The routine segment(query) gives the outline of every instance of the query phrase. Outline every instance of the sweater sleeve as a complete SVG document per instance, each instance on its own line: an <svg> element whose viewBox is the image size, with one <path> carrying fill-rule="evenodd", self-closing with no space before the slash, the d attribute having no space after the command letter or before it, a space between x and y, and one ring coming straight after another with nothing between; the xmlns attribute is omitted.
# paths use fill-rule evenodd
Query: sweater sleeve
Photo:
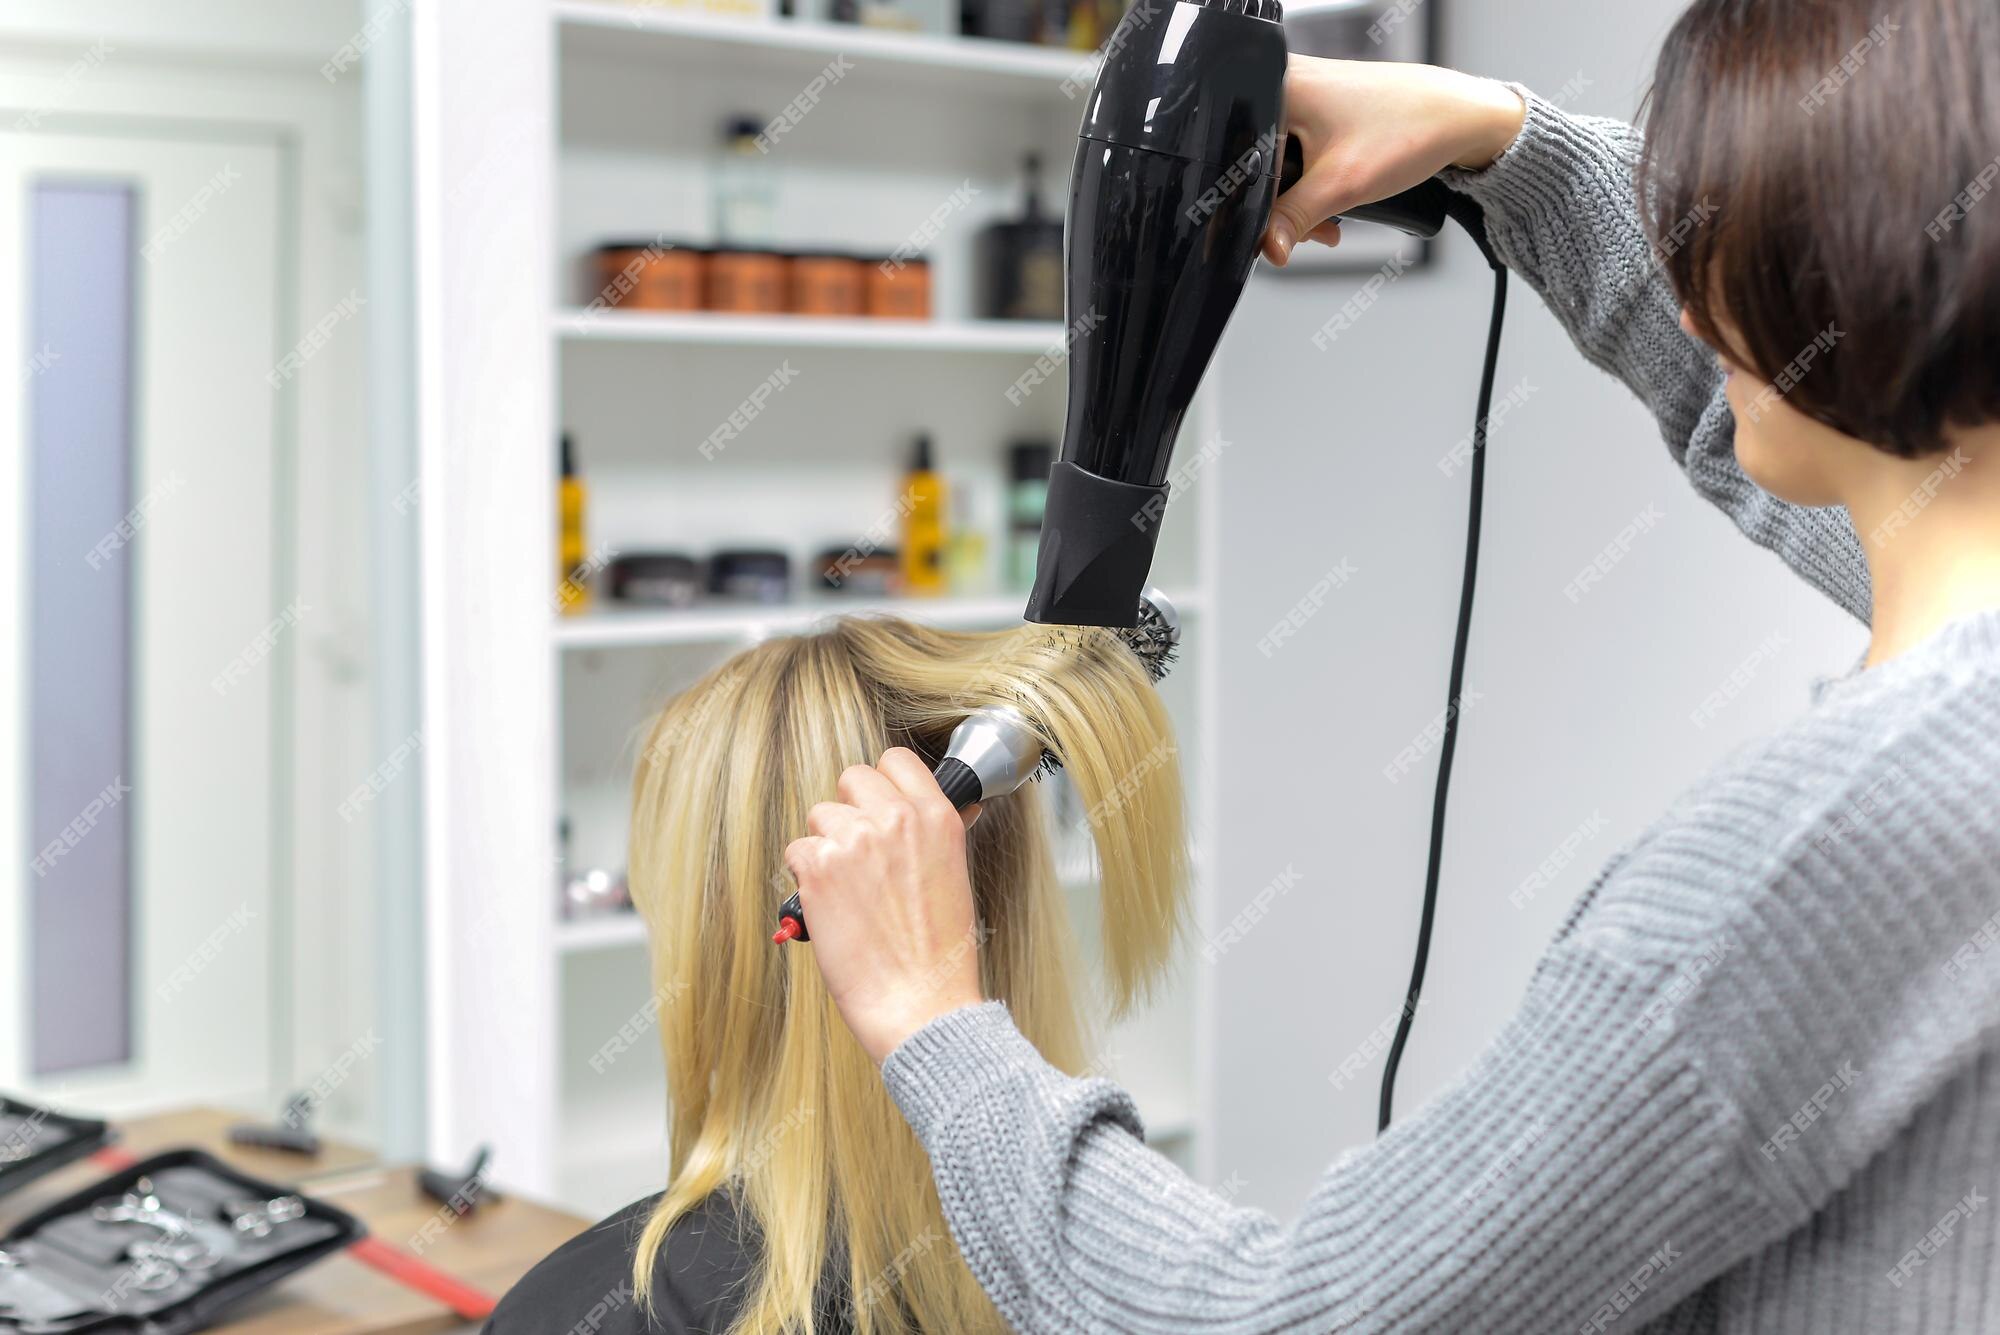
<svg viewBox="0 0 2000 1335"><path fill-rule="evenodd" d="M2000 621L1988 617L1947 639L1969 655L1931 667L1915 655L1851 680L1837 697L1714 771L1602 875L1539 963L1519 1009L1470 1071L1383 1136L1330 1165L1289 1227L1196 1185L1143 1145L1131 1100L1108 1081L1067 1077L1044 1062L996 1002L937 1018L889 1056L883 1079L927 1151L947 1220L968 1264L1007 1321L1020 1332L1222 1335L1351 1330L1523 1332L1637 1330L1749 1258L1767 1256L1859 1186L1836 1230L1901 1198L1858 1180L1876 1164L1917 1179L1916 1204L1886 1236L1807 1238L1829 1272L1864 1274L1870 1254L1891 1263L1979 1172L1992 1121L1963 1092L1989 1078L2000 1024L2000 850L1976 762L2000 735ZM1905 1323L1873 1276L1827 1296L1858 1330ZM1822 1329L1805 1313L1784 1330Z"/></svg>
<svg viewBox="0 0 2000 1335"><path fill-rule="evenodd" d="M1710 350L1679 328L1679 302L1655 257L1641 221L1634 171L1643 141L1635 127L1613 120L1570 116L1518 86L1529 108L1522 133L1494 164L1481 171L1446 171L1445 182L1481 205L1497 256L1536 289L1586 358L1630 387L1656 417L1670 451L1698 493L1727 513L1745 535L1770 550L1852 615L1867 622L1871 608L1870 575L1851 521L1843 507L1809 508L1783 501L1758 488L1743 472L1734 453L1735 420L1723 392L1723 377ZM1684 228L1710 225L1708 216L1682 220ZM1702 205L1719 213L1725 204Z"/></svg>
<svg viewBox="0 0 2000 1335"><path fill-rule="evenodd" d="M1477 1066L1419 1114L1331 1165L1290 1228L1197 1185L1141 1143L1130 1099L1106 1080L1068 1078L1044 1062L996 1002L938 1018L894 1052L883 1070L889 1089L928 1150L948 1221L967 1261L1007 1321L1020 1332L1216 1335L1297 1330L1538 1331L1587 1328L1594 1319L1633 1329L1790 1228L1745 1160L1754 1139L1666 1026L1641 1024L1652 990L1621 964L1583 947L1558 947L1543 961L1523 1008Z"/></svg>

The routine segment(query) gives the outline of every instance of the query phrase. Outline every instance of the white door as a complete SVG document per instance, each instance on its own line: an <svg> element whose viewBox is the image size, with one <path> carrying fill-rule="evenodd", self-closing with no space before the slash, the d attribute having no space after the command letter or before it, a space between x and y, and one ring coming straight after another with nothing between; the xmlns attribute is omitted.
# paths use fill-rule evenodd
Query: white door
<svg viewBox="0 0 2000 1335"><path fill-rule="evenodd" d="M280 925L278 715L291 638L314 610L286 601L286 542L275 524L284 477L277 401L295 366L279 343L285 159L276 143L64 132L0 127L0 368L0 655L0 866L0 1087L103 1113L175 1102L270 1101L275 1001L272 940Z"/></svg>

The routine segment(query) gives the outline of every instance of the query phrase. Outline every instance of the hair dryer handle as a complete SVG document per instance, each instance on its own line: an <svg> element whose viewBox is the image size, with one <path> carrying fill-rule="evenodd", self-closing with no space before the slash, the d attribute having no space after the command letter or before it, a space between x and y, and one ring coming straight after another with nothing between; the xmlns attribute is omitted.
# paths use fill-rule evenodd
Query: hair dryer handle
<svg viewBox="0 0 2000 1335"><path fill-rule="evenodd" d="M1345 210L1342 217L1387 225L1414 237L1428 240L1437 237L1447 218L1451 192L1442 182L1433 178L1385 200Z"/></svg>
<svg viewBox="0 0 2000 1335"><path fill-rule="evenodd" d="M1342 217L1383 224L1422 239L1436 238L1447 219L1451 192L1441 181L1433 178L1390 198L1344 210ZM1297 138L1288 136L1280 176L1280 192L1290 190L1303 174L1302 150Z"/></svg>

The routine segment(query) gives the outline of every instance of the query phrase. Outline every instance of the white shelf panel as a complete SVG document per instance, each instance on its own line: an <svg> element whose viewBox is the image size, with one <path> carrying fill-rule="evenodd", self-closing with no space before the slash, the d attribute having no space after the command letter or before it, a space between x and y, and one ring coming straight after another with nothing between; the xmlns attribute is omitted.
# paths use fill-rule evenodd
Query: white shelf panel
<svg viewBox="0 0 2000 1335"><path fill-rule="evenodd" d="M558 949L565 954L643 945L647 939L645 925L636 912L608 913L560 922L557 932Z"/></svg>
<svg viewBox="0 0 2000 1335"><path fill-rule="evenodd" d="M559 338L582 341L643 342L702 346L801 347L1039 356L1063 345L1063 329L1059 322L1023 321L954 321L794 316L745 316L703 313L676 313L570 309L556 312L551 323Z"/></svg>
<svg viewBox="0 0 2000 1335"><path fill-rule="evenodd" d="M750 640L802 631L835 616L891 614L946 629L999 629L1020 623L1026 594L1008 593L993 596L883 599L814 599L796 603L708 608L597 612L559 619L552 631L557 646L568 649L660 646ZM1168 590L1169 596L1183 615L1200 610L1198 594L1187 590Z"/></svg>
<svg viewBox="0 0 2000 1335"><path fill-rule="evenodd" d="M855 68L851 77L897 77L906 82L935 84L946 80L958 92L1006 95L1058 96L1069 81L1078 111L1097 64L1091 53L981 38L887 31L851 25L778 18L732 18L637 4L608 3L603 0L557 0L553 12L565 31L565 43L585 54L654 55L680 61L710 63L748 57L762 70L791 68L803 79L814 75L836 56L848 56Z"/></svg>

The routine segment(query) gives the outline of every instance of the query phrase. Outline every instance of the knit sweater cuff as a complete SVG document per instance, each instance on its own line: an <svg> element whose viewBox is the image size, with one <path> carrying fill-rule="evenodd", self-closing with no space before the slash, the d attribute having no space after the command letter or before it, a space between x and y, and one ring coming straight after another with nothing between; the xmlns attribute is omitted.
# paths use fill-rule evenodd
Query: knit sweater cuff
<svg viewBox="0 0 2000 1335"><path fill-rule="evenodd" d="M1042 1056L1015 1026L1003 1002L991 1001L954 1010L930 1022L892 1051L881 1069L886 1087L922 1143L931 1145L934 1133L950 1121L957 1109L991 1082L1042 1064Z"/></svg>
<svg viewBox="0 0 2000 1335"><path fill-rule="evenodd" d="M1508 84L1526 103L1525 123L1515 141L1484 169L1447 168L1439 175L1449 187L1475 200L1486 213L1490 226L1498 224L1512 230L1558 235L1574 223L1578 183L1596 177L1604 154L1604 136L1590 125L1572 118L1521 84Z"/></svg>

